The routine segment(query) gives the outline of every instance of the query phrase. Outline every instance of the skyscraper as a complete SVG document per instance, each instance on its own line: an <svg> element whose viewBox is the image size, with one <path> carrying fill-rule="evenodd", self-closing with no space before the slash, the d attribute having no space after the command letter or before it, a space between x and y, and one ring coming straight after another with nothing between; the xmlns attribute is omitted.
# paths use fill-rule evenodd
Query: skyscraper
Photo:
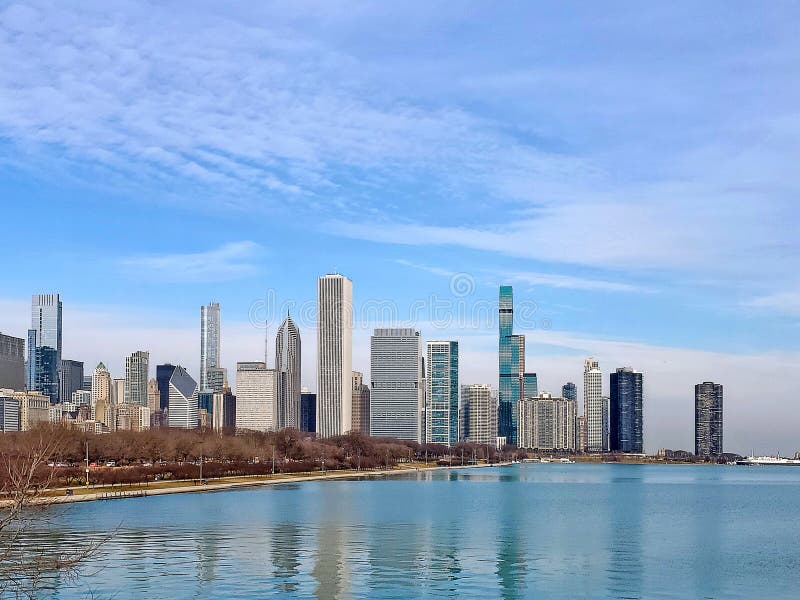
<svg viewBox="0 0 800 600"><path fill-rule="evenodd" d="M62 305L59 294L38 294L32 296L31 325L28 335L28 389L39 391L49 396L53 403L58 402L58 371L60 367L62 346Z"/></svg>
<svg viewBox="0 0 800 600"><path fill-rule="evenodd" d="M316 423L317 395L306 391L301 391L301 415L300 430L304 432L317 432Z"/></svg>
<svg viewBox="0 0 800 600"><path fill-rule="evenodd" d="M159 392L159 411L167 411L169 403L169 382L176 368L174 365L167 363L165 364L157 365L156 372L156 379Z"/></svg>
<svg viewBox="0 0 800 600"><path fill-rule="evenodd" d="M104 423L109 426L113 424L112 395L112 381L110 373L104 364L100 362L95 369L92 376L91 402L90 406L93 418L97 421Z"/></svg>
<svg viewBox="0 0 800 600"><path fill-rule="evenodd" d="M62 359L59 371L59 397L62 402L69 402L74 392L81 389L83 385L84 369L84 363L80 361Z"/></svg>
<svg viewBox="0 0 800 600"><path fill-rule="evenodd" d="M537 397L525 398L519 402L519 415L520 447L542 450L556 450L575 451L577 444L577 401L560 398L555 398L544 392Z"/></svg>
<svg viewBox="0 0 800 600"><path fill-rule="evenodd" d="M271 431L275 429L275 395L276 389L275 370L267 368L266 363L262 362L238 362L236 377L236 427L240 429L248 429L258 431Z"/></svg>
<svg viewBox="0 0 800 600"><path fill-rule="evenodd" d="M276 360L275 371L277 383L276 388L276 429L293 428L297 429L300 425L301 362L301 340L299 330L289 314L278 329L276 340Z"/></svg>
<svg viewBox="0 0 800 600"><path fill-rule="evenodd" d="M517 405L522 396L525 367L525 336L513 334L513 286L500 286L499 297L499 374L498 403L498 435L506 438L506 444L517 444Z"/></svg>
<svg viewBox="0 0 800 600"><path fill-rule="evenodd" d="M618 368L615 372L610 374L609 417L609 449L614 452L637 453L643 453L643 399L642 374L629 368Z"/></svg>
<svg viewBox="0 0 800 600"><path fill-rule="evenodd" d="M451 446L458 442L459 398L459 362L457 341L429 341L426 345L426 372L425 383L426 387L425 404L426 442Z"/></svg>
<svg viewBox="0 0 800 600"><path fill-rule="evenodd" d="M198 396L198 387L196 382L182 366L176 366L169 381L168 396L168 423L170 428L194 429L198 427L199 419Z"/></svg>
<svg viewBox="0 0 800 600"><path fill-rule="evenodd" d="M219 392L214 392L213 397L213 408L212 425L215 431L232 430L236 428L236 396L234 396L228 387Z"/></svg>
<svg viewBox="0 0 800 600"><path fill-rule="evenodd" d="M220 303L212 302L201 307L200 358L200 390L214 389L209 380L209 369L220 367L220 344L221 340L220 311Z"/></svg>
<svg viewBox="0 0 800 600"><path fill-rule="evenodd" d="M584 395L584 412L586 427L586 443L588 452L603 452L606 448L604 430L605 412L603 408L602 383L602 373L599 366L599 362L592 357L585 360L583 377Z"/></svg>
<svg viewBox="0 0 800 600"><path fill-rule="evenodd" d="M20 430L20 400L0 393L0 432L15 432Z"/></svg>
<svg viewBox="0 0 800 600"><path fill-rule="evenodd" d="M10 389L20 391L25 388L25 340L23 339L0 333L0 388Z"/></svg>
<svg viewBox="0 0 800 600"><path fill-rule="evenodd" d="M491 386L482 384L472 384L461 386L461 417L460 438L469 442L494 447L496 443L497 433L498 403L496 394Z"/></svg>
<svg viewBox="0 0 800 600"><path fill-rule="evenodd" d="M320 437L329 437L347 433L352 428L352 329L353 325L352 282L347 278L338 274L330 274L318 278L318 321L317 325L318 347L318 385L316 418L317 432Z"/></svg>
<svg viewBox="0 0 800 600"><path fill-rule="evenodd" d="M538 378L536 373L524 373L522 377L522 397L525 398L538 396Z"/></svg>
<svg viewBox="0 0 800 600"><path fill-rule="evenodd" d="M125 366L126 367L123 396L123 402L127 404L136 404L142 406L148 405L149 353L145 351L137 351L126 357Z"/></svg>
<svg viewBox="0 0 800 600"><path fill-rule="evenodd" d="M422 391L421 384L422 372L420 335L418 331L408 328L375 329L371 341L371 368L370 435L378 437L386 437L403 439L421 442L422 432Z"/></svg>
<svg viewBox="0 0 800 600"><path fill-rule="evenodd" d="M38 334L35 329L29 329L28 334L28 358L26 386L28 390L40 392L48 397L51 403L58 403L59 397L59 363L57 350L49 346L41 346L37 344Z"/></svg>
<svg viewBox="0 0 800 600"><path fill-rule="evenodd" d="M352 427L351 431L366 435L370 435L370 402L371 398L369 386L363 383L363 376L362 372L352 371Z"/></svg>
<svg viewBox="0 0 800 600"><path fill-rule="evenodd" d="M571 382L566 382L562 387L562 397L569 400L573 400L577 401L577 388L575 384Z"/></svg>
<svg viewBox="0 0 800 600"><path fill-rule="evenodd" d="M722 455L723 451L723 385L711 382L704 382L695 386L695 455L702 457L717 457Z"/></svg>

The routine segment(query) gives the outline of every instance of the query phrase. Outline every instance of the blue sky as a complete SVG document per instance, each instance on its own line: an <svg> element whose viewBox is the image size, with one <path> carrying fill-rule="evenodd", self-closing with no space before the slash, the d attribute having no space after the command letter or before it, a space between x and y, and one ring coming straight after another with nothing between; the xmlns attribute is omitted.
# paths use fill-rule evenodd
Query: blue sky
<svg viewBox="0 0 800 600"><path fill-rule="evenodd" d="M780 441L789 450L800 422L796 393L786 381L799 356L800 279L797 262L800 45L795 30L800 11L792 3L675 3L638 7L631 3L452 3L285 2L219 7L211 3L92 3L0 3L0 73L0 191L5 245L0 330L23 336L30 293L59 290L74 328L65 332L65 352L88 363L103 360L119 373L124 354L150 348L155 361L172 360L197 368L197 307L214 298L222 303L226 331L222 350L229 367L262 351L264 331L249 324L252 308L272 290L277 303L313 301L317 275L337 269L353 279L357 304L391 300L404 320L415 303L433 297L474 307L495 301L499 283L513 283L518 301L538 308L516 327L528 334L529 364L549 390L581 377L582 358L595 353L606 371L628 364L646 372L648 448L691 446L691 384L706 378L726 383L727 438L741 450ZM492 382L496 372L494 322L434 324L426 313L415 321L425 336L462 338L462 380ZM307 324L304 381L313 388L314 330ZM366 370L369 319L356 337L355 364ZM456 297L450 284L459 273L468 276L469 294ZM777 416L790 416L776 433L771 428Z"/></svg>

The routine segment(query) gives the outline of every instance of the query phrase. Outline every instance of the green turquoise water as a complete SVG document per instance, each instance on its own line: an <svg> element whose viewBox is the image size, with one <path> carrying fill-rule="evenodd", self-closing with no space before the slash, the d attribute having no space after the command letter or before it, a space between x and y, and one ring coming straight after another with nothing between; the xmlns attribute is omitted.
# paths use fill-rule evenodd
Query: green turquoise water
<svg viewBox="0 0 800 600"><path fill-rule="evenodd" d="M120 598L250 598L259 597L350 598L470 597L487 598L800 598L800 468L562 464L527 464L504 467L414 473L389 479L312 482L220 492L72 504L60 509L50 528L35 535L61 547L90 532L118 530L92 566L100 569L71 586L63 582L46 594L53 598L109 597Z"/></svg>

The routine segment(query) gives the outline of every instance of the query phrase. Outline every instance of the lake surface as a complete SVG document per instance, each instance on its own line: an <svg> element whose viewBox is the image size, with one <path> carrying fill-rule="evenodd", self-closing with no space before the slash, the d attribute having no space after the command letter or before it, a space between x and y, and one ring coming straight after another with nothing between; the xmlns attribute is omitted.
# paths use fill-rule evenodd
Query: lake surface
<svg viewBox="0 0 800 600"><path fill-rule="evenodd" d="M118 529L98 564L102 569L73 587L62 586L47 593L50 598L167 598L242 598L265 597L367 598L451 597L512 598L800 598L800 468L764 467L663 466L575 464L528 464L503 467L415 473L381 480L311 482L198 494L183 494L75 504L63 507L49 530L36 535L63 546L91 532Z"/></svg>

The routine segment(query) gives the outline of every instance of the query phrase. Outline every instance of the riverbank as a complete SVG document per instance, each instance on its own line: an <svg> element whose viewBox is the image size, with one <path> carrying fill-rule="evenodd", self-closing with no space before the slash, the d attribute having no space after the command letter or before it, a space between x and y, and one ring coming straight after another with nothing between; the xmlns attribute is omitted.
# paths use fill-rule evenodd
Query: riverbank
<svg viewBox="0 0 800 600"><path fill-rule="evenodd" d="M239 488L313 481L390 477L414 472L456 469L464 469L505 466L513 463L504 462L490 464L482 463L470 465L426 465L422 463L414 463L407 465L399 465L391 469L362 471L355 470L299 473L244 477L232 477L208 480L203 484L198 480L161 481L140 485L107 486L60 488L46 491L31 503L36 504L61 504L101 500L142 497L181 493L194 493L229 490ZM11 501L0 501L0 507L7 506Z"/></svg>

